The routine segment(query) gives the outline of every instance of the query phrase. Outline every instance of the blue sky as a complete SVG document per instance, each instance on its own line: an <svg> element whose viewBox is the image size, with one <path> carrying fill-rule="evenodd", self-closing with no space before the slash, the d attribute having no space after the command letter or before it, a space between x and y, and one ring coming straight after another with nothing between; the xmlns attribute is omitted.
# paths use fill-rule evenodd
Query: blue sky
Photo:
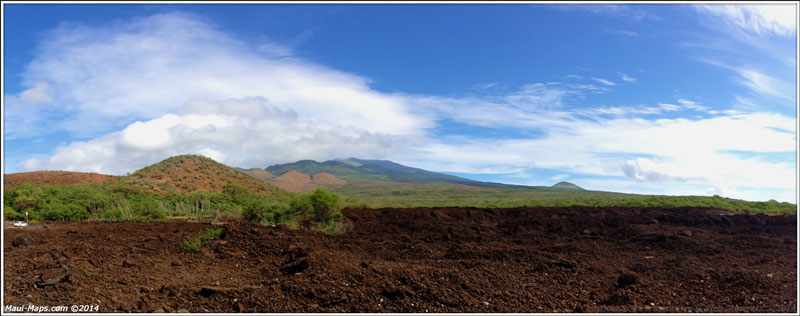
<svg viewBox="0 0 800 316"><path fill-rule="evenodd" d="M177 154L198 153L238 167L261 167L304 159L323 160L346 157L387 159L412 166L487 181L539 185L569 181L593 190L676 195L719 195L744 199L796 202L796 6L792 5L745 5L620 4L574 5L527 4L349 5L303 5L3 4L4 90L4 173L38 170L68 170L124 174Z"/></svg>

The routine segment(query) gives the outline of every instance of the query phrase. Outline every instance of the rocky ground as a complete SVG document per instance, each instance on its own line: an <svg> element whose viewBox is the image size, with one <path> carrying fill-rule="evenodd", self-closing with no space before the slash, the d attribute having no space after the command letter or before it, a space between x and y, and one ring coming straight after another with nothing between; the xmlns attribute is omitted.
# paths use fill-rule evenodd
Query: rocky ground
<svg viewBox="0 0 800 316"><path fill-rule="evenodd" d="M479 209L465 208L345 210L350 231L334 236L306 229L295 230L233 222L216 225L196 222L123 223L89 222L39 225L26 228L4 227L4 296L6 305L97 305L100 312L568 312L717 312L797 312L797 221L795 216L733 215L725 211L706 209L606 208L552 208ZM192 238L206 227L223 227L225 233L197 253L184 252L182 240Z"/></svg>

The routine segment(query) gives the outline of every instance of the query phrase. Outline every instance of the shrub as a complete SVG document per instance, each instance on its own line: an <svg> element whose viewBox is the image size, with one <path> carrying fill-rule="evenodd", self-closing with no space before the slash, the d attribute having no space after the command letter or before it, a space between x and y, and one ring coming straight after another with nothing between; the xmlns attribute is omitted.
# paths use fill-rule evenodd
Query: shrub
<svg viewBox="0 0 800 316"><path fill-rule="evenodd" d="M289 208L289 214L310 214L313 210L313 206L309 195L302 195L296 197L291 200Z"/></svg>
<svg viewBox="0 0 800 316"><path fill-rule="evenodd" d="M323 233L330 234L339 234L343 232L343 227L341 223L339 221L329 220L330 221L322 222L318 222L315 228L315 230L325 232Z"/></svg>
<svg viewBox="0 0 800 316"><path fill-rule="evenodd" d="M209 228L206 228L198 234L198 236L193 239L189 240L185 239L182 240L183 246L184 251L189 252L195 253L200 251L204 247L208 244L208 241L213 240L218 238L224 234L224 229L222 228L213 229Z"/></svg>
<svg viewBox="0 0 800 316"><path fill-rule="evenodd" d="M21 220L25 220L25 216L24 213L16 212L13 208L8 206L4 206L4 215L7 220L17 221Z"/></svg>
<svg viewBox="0 0 800 316"><path fill-rule="evenodd" d="M60 201L56 200L51 200L43 206L40 214L42 219L54 221L72 221L89 219L90 215L89 212L84 208L78 205L72 204L64 204Z"/></svg>
<svg viewBox="0 0 800 316"><path fill-rule="evenodd" d="M199 237L196 237L190 241L185 239L181 242L183 242L183 247L184 251L189 252L195 253L200 251L206 244L205 240Z"/></svg>
<svg viewBox="0 0 800 316"><path fill-rule="evenodd" d="M315 219L319 221L326 221L330 219L334 212L338 212L339 200L338 196L322 189L317 189L310 194L309 198L312 206ZM341 212L339 215L341 219Z"/></svg>
<svg viewBox="0 0 800 316"><path fill-rule="evenodd" d="M278 204L273 204L265 200L254 200L243 209L242 214L246 221L257 223L263 223L276 224L281 215L288 212L288 208L286 206Z"/></svg>
<svg viewBox="0 0 800 316"><path fill-rule="evenodd" d="M138 196L133 199L130 207L136 221L149 221L158 220L166 218L166 212L158 201L151 196Z"/></svg>

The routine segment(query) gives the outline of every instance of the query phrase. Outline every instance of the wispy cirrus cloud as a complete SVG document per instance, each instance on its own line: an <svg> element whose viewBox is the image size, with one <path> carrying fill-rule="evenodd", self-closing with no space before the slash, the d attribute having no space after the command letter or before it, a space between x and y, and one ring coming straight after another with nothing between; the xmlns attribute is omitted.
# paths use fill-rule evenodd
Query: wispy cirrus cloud
<svg viewBox="0 0 800 316"><path fill-rule="evenodd" d="M717 4L695 5L696 10L721 18L729 27L734 27L751 34L762 37L771 36L793 36L797 30L796 4L776 4L757 4L753 5L741 4Z"/></svg>
<svg viewBox="0 0 800 316"><path fill-rule="evenodd" d="M642 5L610 4L567 4L565 5L553 5L551 6L567 12L576 11L590 12L596 14L628 19L636 21L648 20L661 20L661 18L646 7Z"/></svg>
<svg viewBox="0 0 800 316"><path fill-rule="evenodd" d="M609 86L614 86L617 84L609 80L602 78L595 77L591 77L591 79L602 84Z"/></svg>

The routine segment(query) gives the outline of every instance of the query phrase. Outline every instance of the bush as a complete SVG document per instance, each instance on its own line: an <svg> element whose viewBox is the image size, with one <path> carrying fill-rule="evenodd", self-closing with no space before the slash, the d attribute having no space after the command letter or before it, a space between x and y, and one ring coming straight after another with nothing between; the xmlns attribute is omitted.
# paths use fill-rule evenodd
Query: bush
<svg viewBox="0 0 800 316"><path fill-rule="evenodd" d="M61 201L56 200L50 201L42 207L41 214L41 218L45 220L58 221L75 221L88 219L90 216L89 212L84 208L78 205L72 204L63 204Z"/></svg>
<svg viewBox="0 0 800 316"><path fill-rule="evenodd" d="M335 212L338 212L339 200L338 196L322 189L317 189L311 193L309 197L313 210L314 216L317 221L326 221L330 219ZM339 217L341 218L341 213L339 213Z"/></svg>
<svg viewBox="0 0 800 316"><path fill-rule="evenodd" d="M313 210L313 206L309 195L301 195L291 200L289 208L289 214L310 214Z"/></svg>
<svg viewBox="0 0 800 316"><path fill-rule="evenodd" d="M260 223L277 224L279 217L288 212L288 208L286 206L278 204L273 204L265 200L254 200L242 210L242 215L247 221L255 223Z"/></svg>
<svg viewBox="0 0 800 316"><path fill-rule="evenodd" d="M166 218L166 213L159 202L151 196L138 196L132 200L130 207L134 216L134 220L141 221L149 221L158 220Z"/></svg>
<svg viewBox="0 0 800 316"><path fill-rule="evenodd" d="M4 215L5 219L13 221L16 221L25 220L25 216L24 213L16 212L13 208L8 206L4 206Z"/></svg>
<svg viewBox="0 0 800 316"><path fill-rule="evenodd" d="M183 247L184 251L189 252L195 253L200 251L206 244L205 240L199 237L197 237L192 240L187 240L185 239L181 242L183 242Z"/></svg>

